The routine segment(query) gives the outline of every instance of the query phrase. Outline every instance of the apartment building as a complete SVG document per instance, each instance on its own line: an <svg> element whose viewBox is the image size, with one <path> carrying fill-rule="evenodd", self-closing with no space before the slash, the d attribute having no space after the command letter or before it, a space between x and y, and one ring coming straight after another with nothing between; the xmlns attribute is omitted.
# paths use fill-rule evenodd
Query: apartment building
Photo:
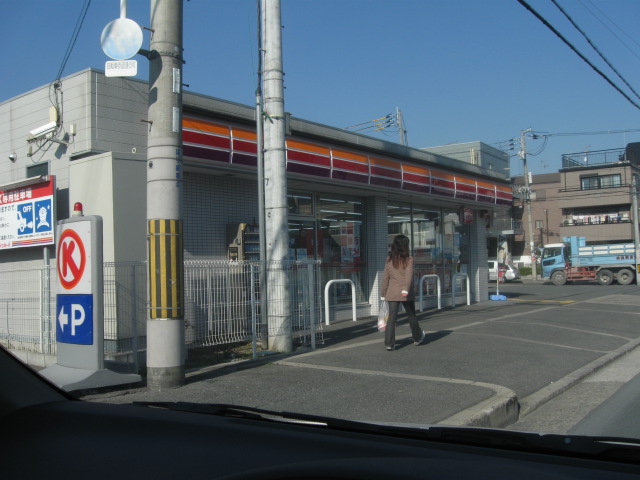
<svg viewBox="0 0 640 480"><path fill-rule="evenodd" d="M563 237L576 236L585 237L588 245L634 242L634 203L634 185L640 172L640 143L630 143L625 148L566 154L562 158L562 168L556 173L532 175L530 181L531 219L534 247L561 241ZM526 203L527 195L524 178L520 176L513 178L514 205L512 211L512 225L516 226L510 249L514 262L528 263L530 252L529 220Z"/></svg>
<svg viewBox="0 0 640 480"><path fill-rule="evenodd" d="M561 212L562 220L559 228L561 236L577 236L586 237L588 244L629 243L634 242L634 218L633 207L634 185L640 172L640 156L636 154L640 144L629 144L625 149L606 150L586 153L562 155L561 185L558 195L558 208Z"/></svg>

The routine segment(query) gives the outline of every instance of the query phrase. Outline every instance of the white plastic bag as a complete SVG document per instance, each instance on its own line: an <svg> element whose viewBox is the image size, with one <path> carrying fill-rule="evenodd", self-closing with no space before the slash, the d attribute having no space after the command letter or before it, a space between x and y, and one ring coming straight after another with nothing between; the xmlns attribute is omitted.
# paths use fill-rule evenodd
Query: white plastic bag
<svg viewBox="0 0 640 480"><path fill-rule="evenodd" d="M380 304L379 312L378 317L377 327L380 332L385 332L386 326L389 316L389 306L387 300L382 300Z"/></svg>

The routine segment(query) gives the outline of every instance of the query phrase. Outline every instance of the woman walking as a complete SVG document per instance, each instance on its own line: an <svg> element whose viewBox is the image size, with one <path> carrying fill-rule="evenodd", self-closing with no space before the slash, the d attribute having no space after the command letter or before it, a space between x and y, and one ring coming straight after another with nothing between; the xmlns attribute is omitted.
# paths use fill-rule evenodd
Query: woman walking
<svg viewBox="0 0 640 480"><path fill-rule="evenodd" d="M390 254L386 261L383 275L381 293L383 300L389 301L389 316L385 332L385 345L388 352L395 349L395 328L399 306L402 304L407 314L413 339L416 346L421 344L425 337L425 333L421 328L415 314L415 298L413 274L413 259L409 252L409 238L404 235L397 235L394 239L391 247Z"/></svg>

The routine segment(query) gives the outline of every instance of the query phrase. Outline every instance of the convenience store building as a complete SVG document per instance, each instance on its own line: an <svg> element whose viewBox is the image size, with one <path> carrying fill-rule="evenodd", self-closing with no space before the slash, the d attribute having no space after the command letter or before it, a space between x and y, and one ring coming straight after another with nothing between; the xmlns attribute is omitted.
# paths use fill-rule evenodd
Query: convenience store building
<svg viewBox="0 0 640 480"><path fill-rule="evenodd" d="M400 232L410 237L418 275L438 274L445 295L450 292L453 275L459 272L469 275L473 303L488 299L487 224L496 212L507 212L512 202L511 189L504 174L454 159L293 117L289 119L286 145L290 246L290 260L320 259L323 280L349 278L357 285L358 316L377 313L379 286L390 239ZM112 262L146 260L146 207L147 83L139 80L107 77L100 70L88 69L62 79L60 87L44 86L0 104L0 147L4 160L0 169L0 187L6 195L30 188L25 179L55 177L54 220L68 218L76 201L84 205L85 214L100 215L104 218L104 261ZM228 259L229 247L241 224L255 225L258 218L255 108L185 91L183 95L183 207L185 259ZM0 249L0 266L41 264L45 248L53 258L56 250L47 245ZM57 110L57 127L48 139L28 143L29 131L51 122L51 105ZM243 253L249 258L251 248Z"/></svg>

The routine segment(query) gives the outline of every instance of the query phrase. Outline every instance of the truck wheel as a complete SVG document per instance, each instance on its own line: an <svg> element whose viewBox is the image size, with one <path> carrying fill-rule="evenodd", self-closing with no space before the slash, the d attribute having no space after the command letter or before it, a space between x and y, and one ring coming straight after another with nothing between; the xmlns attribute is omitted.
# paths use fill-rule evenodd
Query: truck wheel
<svg viewBox="0 0 640 480"><path fill-rule="evenodd" d="M634 278L634 276L633 272L629 269L622 269L617 272L616 278L619 284L622 285L628 285L632 283Z"/></svg>
<svg viewBox="0 0 640 480"><path fill-rule="evenodd" d="M565 272L561 271L557 271L552 274L551 279L554 285L560 286L565 284L566 282L566 276Z"/></svg>
<svg viewBox="0 0 640 480"><path fill-rule="evenodd" d="M609 285L613 282L614 277L613 273L609 270L603 269L598 272L596 277L598 282L602 285Z"/></svg>

